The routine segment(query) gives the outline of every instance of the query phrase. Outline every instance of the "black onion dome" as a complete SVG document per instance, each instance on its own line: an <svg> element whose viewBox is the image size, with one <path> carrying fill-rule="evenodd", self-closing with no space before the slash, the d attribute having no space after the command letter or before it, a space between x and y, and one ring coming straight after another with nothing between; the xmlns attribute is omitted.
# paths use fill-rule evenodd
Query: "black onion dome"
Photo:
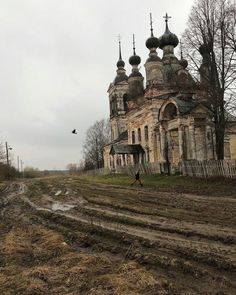
<svg viewBox="0 0 236 295"><path fill-rule="evenodd" d="M118 69L120 67L124 68L125 64L125 62L121 59L119 59L116 65L117 65Z"/></svg>
<svg viewBox="0 0 236 295"><path fill-rule="evenodd" d="M131 64L132 66L135 65L139 65L141 62L141 58L137 55L136 54L132 55L129 59L130 66Z"/></svg>
<svg viewBox="0 0 236 295"><path fill-rule="evenodd" d="M119 39L119 59L116 65L117 65L118 68L124 68L125 64L126 63L122 60L121 47L121 42Z"/></svg>
<svg viewBox="0 0 236 295"><path fill-rule="evenodd" d="M154 48L158 48L159 44L159 39L153 36L152 36L146 40L146 44L145 42L147 48L149 49Z"/></svg>
<svg viewBox="0 0 236 295"><path fill-rule="evenodd" d="M162 50L163 48L163 47L167 45L171 45L175 47L178 45L179 41L177 36L169 31L168 25L166 23L166 28L165 32L159 39L159 46Z"/></svg>
<svg viewBox="0 0 236 295"><path fill-rule="evenodd" d="M179 61L179 63L184 69L187 68L188 64L187 60L183 58Z"/></svg>
<svg viewBox="0 0 236 295"><path fill-rule="evenodd" d="M133 54L129 59L129 61L130 65L135 66L135 65L139 65L141 63L141 59L137 54L136 56L135 45L135 36L133 33Z"/></svg>

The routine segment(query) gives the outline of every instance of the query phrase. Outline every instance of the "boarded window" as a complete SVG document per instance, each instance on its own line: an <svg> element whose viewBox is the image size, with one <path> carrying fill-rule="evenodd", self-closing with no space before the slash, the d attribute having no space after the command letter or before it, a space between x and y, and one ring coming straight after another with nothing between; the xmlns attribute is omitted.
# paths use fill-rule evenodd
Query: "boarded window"
<svg viewBox="0 0 236 295"><path fill-rule="evenodd" d="M138 141L141 142L141 130L142 129L138 128Z"/></svg>
<svg viewBox="0 0 236 295"><path fill-rule="evenodd" d="M132 144L136 143L135 142L135 131L132 131Z"/></svg>
<svg viewBox="0 0 236 295"><path fill-rule="evenodd" d="M129 95L125 94L124 93L123 98L124 110L127 111L128 111L128 96Z"/></svg>
<svg viewBox="0 0 236 295"><path fill-rule="evenodd" d="M144 129L145 141L148 141L149 138L148 133L148 126L145 126Z"/></svg>

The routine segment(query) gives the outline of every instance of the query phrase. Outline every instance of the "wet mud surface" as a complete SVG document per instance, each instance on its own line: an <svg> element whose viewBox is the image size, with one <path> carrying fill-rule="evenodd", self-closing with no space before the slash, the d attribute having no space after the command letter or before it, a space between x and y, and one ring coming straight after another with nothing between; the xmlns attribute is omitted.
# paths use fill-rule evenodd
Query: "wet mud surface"
<svg viewBox="0 0 236 295"><path fill-rule="evenodd" d="M3 287L4 294L217 294L236 294L236 197L224 197L202 196L171 192L159 192L155 189L84 182L78 179L66 178L58 180L57 178L36 180L8 185L2 189L0 196L1 214L0 264L1 268L0 283ZM13 274L21 269L21 276L17 281L13 280ZM34 285L28 283L33 274ZM68 276L72 278L67 283ZM16 287L19 292L15 293Z"/></svg>

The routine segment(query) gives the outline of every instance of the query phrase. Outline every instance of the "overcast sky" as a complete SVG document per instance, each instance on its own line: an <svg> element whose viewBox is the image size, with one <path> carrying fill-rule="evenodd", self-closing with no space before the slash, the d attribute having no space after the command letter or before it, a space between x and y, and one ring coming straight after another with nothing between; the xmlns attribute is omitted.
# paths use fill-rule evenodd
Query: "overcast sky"
<svg viewBox="0 0 236 295"><path fill-rule="evenodd" d="M136 52L142 59L141 70L144 75L143 65L148 56L149 51L145 46L146 39L150 36L149 13L152 12L153 17L154 35L158 37L164 33L165 24L163 17L166 12L172 17L169 22L169 29L179 37L186 27L187 18L194 1L190 0L175 1L171 0L128 0L124 1L106 0L89 1L71 0L0 0L0 130L0 139L2 143L8 142L13 149L12 158L20 157L23 161L25 166L31 166L41 169L65 169L68 163L78 163L82 157L82 146L85 139L86 130L97 120L109 117L109 110L107 90L110 83L116 75L116 63L118 59L118 44L117 37L120 33L122 40L122 54L127 74L131 72L131 67L128 63L128 59L132 54L132 33L136 35ZM79 130L78 135L74 135L70 132L75 128ZM178 56L178 49L174 50ZM162 55L160 50L157 54Z"/></svg>

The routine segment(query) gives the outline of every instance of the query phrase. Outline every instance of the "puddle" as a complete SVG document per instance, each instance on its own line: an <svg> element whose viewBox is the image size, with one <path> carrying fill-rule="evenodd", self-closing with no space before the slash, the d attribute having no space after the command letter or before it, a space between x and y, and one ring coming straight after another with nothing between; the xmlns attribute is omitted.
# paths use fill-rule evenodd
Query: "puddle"
<svg viewBox="0 0 236 295"><path fill-rule="evenodd" d="M55 194L55 196L59 196L60 195L62 191L60 190L58 190Z"/></svg>
<svg viewBox="0 0 236 295"><path fill-rule="evenodd" d="M85 204L89 202L82 197L77 197L76 201L80 204L82 204L80 205Z"/></svg>
<svg viewBox="0 0 236 295"><path fill-rule="evenodd" d="M57 210L63 211L67 211L77 206L75 205L65 204L57 202L55 203L53 203L51 209L54 211L59 211Z"/></svg>

